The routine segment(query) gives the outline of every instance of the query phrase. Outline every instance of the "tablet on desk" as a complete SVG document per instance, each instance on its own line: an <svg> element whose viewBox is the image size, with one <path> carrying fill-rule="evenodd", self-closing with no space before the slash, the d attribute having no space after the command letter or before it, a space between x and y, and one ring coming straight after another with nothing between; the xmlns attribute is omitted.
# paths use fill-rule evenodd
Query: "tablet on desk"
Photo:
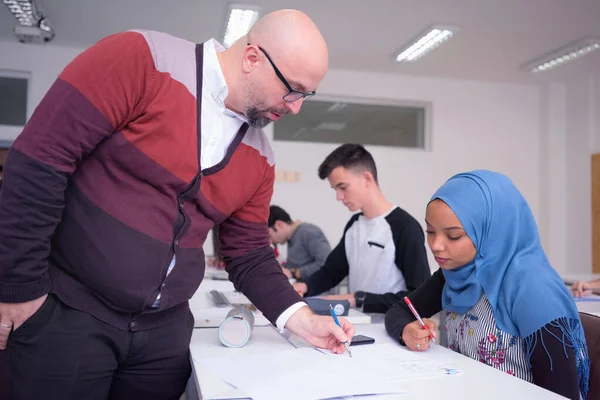
<svg viewBox="0 0 600 400"><path fill-rule="evenodd" d="M304 298L304 300L312 311L318 315L330 315L330 304L333 308L337 316L348 316L350 304L348 300L329 300L318 297L307 297L309 298Z"/></svg>

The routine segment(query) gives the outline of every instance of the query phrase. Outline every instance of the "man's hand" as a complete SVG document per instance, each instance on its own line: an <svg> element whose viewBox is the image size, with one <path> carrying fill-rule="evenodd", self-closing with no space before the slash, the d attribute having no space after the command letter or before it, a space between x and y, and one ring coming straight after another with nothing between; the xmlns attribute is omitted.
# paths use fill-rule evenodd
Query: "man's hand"
<svg viewBox="0 0 600 400"><path fill-rule="evenodd" d="M328 349L337 354L341 354L345 351L345 347L343 343L347 341L350 345L351 339L355 332L355 328L346 319L338 317L341 327L338 327L332 316L319 316L312 313L308 307L302 307L289 318L285 326L289 330L299 336L312 345L319 348Z"/></svg>
<svg viewBox="0 0 600 400"><path fill-rule="evenodd" d="M303 296L307 293L308 289L306 283L301 282L297 282L293 284L293 288L302 296Z"/></svg>
<svg viewBox="0 0 600 400"><path fill-rule="evenodd" d="M22 303L0 303L0 350L5 350L7 345L8 337L13 330L16 330L40 308L45 301L48 295L43 296L34 300Z"/></svg>
<svg viewBox="0 0 600 400"><path fill-rule="evenodd" d="M324 299L331 300L348 300L349 302L351 307L356 307L356 300L354 294L352 293L353 294L335 295L329 295L321 297Z"/></svg>
<svg viewBox="0 0 600 400"><path fill-rule="evenodd" d="M571 292L574 297L583 297L591 295L596 287L600 285L595 285L596 281L588 282L577 281L572 284L571 288Z"/></svg>
<svg viewBox="0 0 600 400"><path fill-rule="evenodd" d="M210 256L211 257L207 257L206 264L207 266L216 267L222 267L225 265L220 257Z"/></svg>
<svg viewBox="0 0 600 400"><path fill-rule="evenodd" d="M288 279L292 279L293 277L292 272L288 269L284 267L282 267L282 270L284 274L285 274Z"/></svg>
<svg viewBox="0 0 600 400"><path fill-rule="evenodd" d="M589 295L591 293L591 289L587 286L586 282L583 282L579 281L572 284L571 288L571 292L574 297L581 297Z"/></svg>

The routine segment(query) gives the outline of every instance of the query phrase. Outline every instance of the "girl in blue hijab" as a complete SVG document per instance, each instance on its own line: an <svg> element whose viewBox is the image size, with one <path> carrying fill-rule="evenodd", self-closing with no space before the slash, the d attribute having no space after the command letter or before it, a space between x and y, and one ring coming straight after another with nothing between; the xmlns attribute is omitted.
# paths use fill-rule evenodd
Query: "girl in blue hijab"
<svg viewBox="0 0 600 400"><path fill-rule="evenodd" d="M586 398L589 372L589 361L583 330L577 309L571 295L559 276L549 263L540 243L536 222L525 199L511 181L503 174L482 170L459 174L448 180L434 195L427 206L426 219L428 244L440 267L429 280L408 296L422 317L429 317L441 311L450 349L510 374L572 399ZM398 303L386 314L386 328L389 334L413 351L425 351L430 347L429 332L435 332L435 324L426 318L430 330L423 330L406 305Z"/></svg>

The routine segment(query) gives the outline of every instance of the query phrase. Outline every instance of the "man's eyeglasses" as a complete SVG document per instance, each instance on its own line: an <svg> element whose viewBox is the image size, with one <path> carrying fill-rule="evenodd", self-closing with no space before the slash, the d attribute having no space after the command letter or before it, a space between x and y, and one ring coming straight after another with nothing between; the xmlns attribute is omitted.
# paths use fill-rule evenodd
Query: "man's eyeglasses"
<svg viewBox="0 0 600 400"><path fill-rule="evenodd" d="M261 47L257 46L262 52L265 56L272 66L277 76L285 86L288 90L287 94L283 96L283 100L287 102L293 102L303 98L307 99L315 95L317 91L304 92L293 89L291 85L288 82L274 63L268 53ZM250 43L247 44L250 45Z"/></svg>

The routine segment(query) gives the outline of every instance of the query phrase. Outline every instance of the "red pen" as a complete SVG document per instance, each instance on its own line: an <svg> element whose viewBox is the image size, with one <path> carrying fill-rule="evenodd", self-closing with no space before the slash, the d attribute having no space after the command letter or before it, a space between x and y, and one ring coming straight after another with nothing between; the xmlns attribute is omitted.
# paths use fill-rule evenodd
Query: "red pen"
<svg viewBox="0 0 600 400"><path fill-rule="evenodd" d="M420 323L424 330L425 329L429 329L420 316L414 307L412 303L408 297L404 297L404 300L407 305L412 312L415 317ZM433 333L430 333L429 337L434 344L436 342L435 341Z"/></svg>

